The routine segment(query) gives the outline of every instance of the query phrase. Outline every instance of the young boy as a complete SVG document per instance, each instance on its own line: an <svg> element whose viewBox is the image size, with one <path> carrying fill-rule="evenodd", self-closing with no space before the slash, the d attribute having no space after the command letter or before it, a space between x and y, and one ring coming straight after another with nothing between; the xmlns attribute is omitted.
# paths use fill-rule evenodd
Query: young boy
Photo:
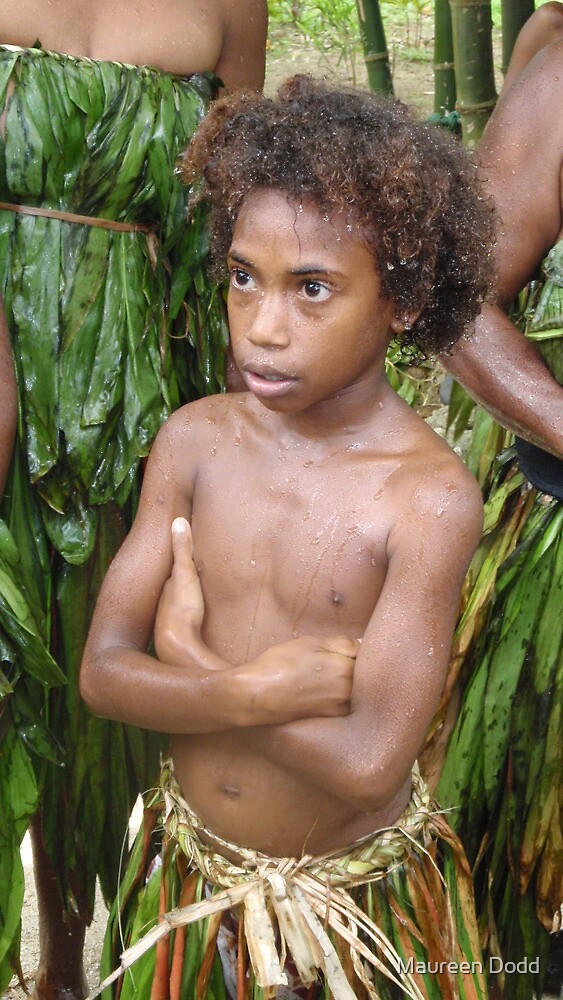
<svg viewBox="0 0 563 1000"><path fill-rule="evenodd" d="M477 486L453 452L390 388L383 365L389 342L396 335L428 352L442 350L456 339L477 310L489 287L493 219L462 149L432 126L416 124L402 106L383 103L371 95L331 90L302 76L288 82L274 101L250 95L219 100L203 122L185 158L184 175L212 203L212 254L219 270L227 262L229 322L234 359L249 391L200 400L176 412L161 430L151 453L134 528L110 568L97 606L82 666L81 693L95 713L171 733L175 778L167 765L164 792L169 826L200 871L187 879L180 901L194 899L191 877L228 889L201 905L218 909L199 941L207 957L197 985L185 970L181 996L222 995L209 977L222 908L238 902L238 989L246 982L246 947L263 994L272 997L292 972L284 950L287 944L302 983L312 984L320 968L335 997L360 996L371 987L364 968L378 933L341 887L376 878L401 864L413 898L435 899L423 932L444 965L460 960L431 856L439 817L432 818L414 764L441 693L464 573L481 534L481 497ZM417 972L427 996L449 995L459 970L440 968L426 983L426 969ZM421 955L411 904L405 903L402 954ZM223 977L229 978L225 923L219 937ZM155 637L158 660L146 653L164 587ZM164 896L174 880L166 840ZM350 929L351 913L360 922L371 950ZM371 916L384 905L373 889ZM323 927L328 923L337 933L332 945ZM374 838L374 832L391 826L395 833ZM400 910L398 881L392 905Z"/></svg>

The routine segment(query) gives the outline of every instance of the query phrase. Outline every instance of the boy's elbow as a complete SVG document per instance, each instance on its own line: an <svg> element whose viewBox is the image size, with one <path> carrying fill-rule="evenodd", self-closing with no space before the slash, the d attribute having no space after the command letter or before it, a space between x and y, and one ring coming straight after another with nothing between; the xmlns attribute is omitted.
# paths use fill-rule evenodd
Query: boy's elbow
<svg viewBox="0 0 563 1000"><path fill-rule="evenodd" d="M103 672L99 667L97 661L86 652L81 663L79 678L79 692L82 699L90 711L95 715L101 717L111 717L108 702L108 686L104 679Z"/></svg>
<svg viewBox="0 0 563 1000"><path fill-rule="evenodd" d="M346 781L347 799L359 812L368 813L379 812L389 806L397 793L397 789L386 774L377 766L365 769L357 770Z"/></svg>
<svg viewBox="0 0 563 1000"><path fill-rule="evenodd" d="M79 680L79 690L81 698L91 712L95 715L102 716L103 714L96 686L92 681L90 674L81 669Z"/></svg>

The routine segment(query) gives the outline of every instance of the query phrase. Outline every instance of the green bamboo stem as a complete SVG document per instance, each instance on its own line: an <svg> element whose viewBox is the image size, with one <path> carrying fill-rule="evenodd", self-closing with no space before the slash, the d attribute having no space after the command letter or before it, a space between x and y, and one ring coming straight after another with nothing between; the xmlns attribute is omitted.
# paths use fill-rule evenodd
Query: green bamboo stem
<svg viewBox="0 0 563 1000"><path fill-rule="evenodd" d="M535 7L535 0L501 0L502 47L502 71L504 75L508 67L516 39L524 24L534 11Z"/></svg>
<svg viewBox="0 0 563 1000"><path fill-rule="evenodd" d="M434 77L434 112L441 115L447 115L455 109L456 103L456 90L451 13L449 0L435 0L435 9L434 18L435 22L434 59L433 63Z"/></svg>
<svg viewBox="0 0 563 1000"><path fill-rule="evenodd" d="M457 107L461 116L463 141L470 149L477 145L496 102L493 60L491 7L490 0L451 0L452 29L457 95Z"/></svg>
<svg viewBox="0 0 563 1000"><path fill-rule="evenodd" d="M385 33L378 0L356 0L362 42L370 89L374 91L386 93L392 96L394 92Z"/></svg>

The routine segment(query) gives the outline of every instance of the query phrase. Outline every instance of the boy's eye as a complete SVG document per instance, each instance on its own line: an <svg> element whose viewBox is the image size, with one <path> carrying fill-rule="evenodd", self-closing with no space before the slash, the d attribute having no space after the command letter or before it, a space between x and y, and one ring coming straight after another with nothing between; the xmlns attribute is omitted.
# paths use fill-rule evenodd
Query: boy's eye
<svg viewBox="0 0 563 1000"><path fill-rule="evenodd" d="M230 282L233 287L239 289L245 289L254 287L254 280L250 274L241 268L232 268L230 272Z"/></svg>
<svg viewBox="0 0 563 1000"><path fill-rule="evenodd" d="M324 284L318 281L310 280L303 284L302 289L305 296L308 299L319 301L324 301L331 295L331 290Z"/></svg>

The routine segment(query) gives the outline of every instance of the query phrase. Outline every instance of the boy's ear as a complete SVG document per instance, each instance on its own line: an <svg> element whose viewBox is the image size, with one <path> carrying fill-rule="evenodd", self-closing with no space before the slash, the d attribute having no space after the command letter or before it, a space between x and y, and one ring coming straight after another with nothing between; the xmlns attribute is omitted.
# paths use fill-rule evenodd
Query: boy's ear
<svg viewBox="0 0 563 1000"><path fill-rule="evenodd" d="M421 309L409 311L401 316L395 316L391 321L391 328L394 334L398 335L402 334L405 330L410 330L413 326L422 311L422 307Z"/></svg>

